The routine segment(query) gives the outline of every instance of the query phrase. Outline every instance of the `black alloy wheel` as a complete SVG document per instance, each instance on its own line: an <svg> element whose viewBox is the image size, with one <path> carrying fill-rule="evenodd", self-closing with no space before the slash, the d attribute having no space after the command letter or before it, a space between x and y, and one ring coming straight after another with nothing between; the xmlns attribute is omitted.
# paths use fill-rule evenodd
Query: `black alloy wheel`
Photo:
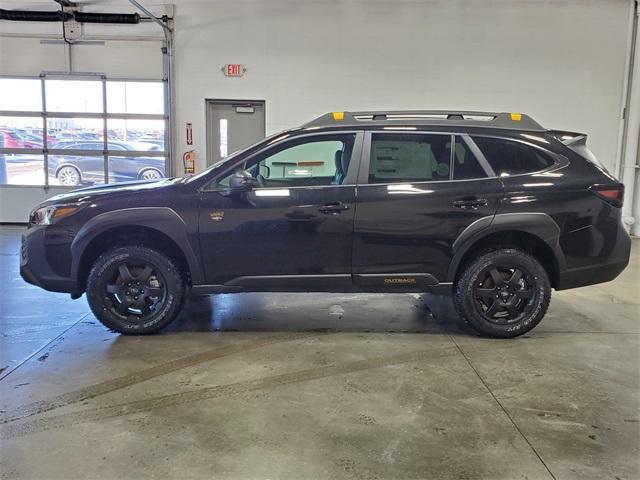
<svg viewBox="0 0 640 480"><path fill-rule="evenodd" d="M536 291L533 287L534 283L529 273L523 268L510 265L491 265L479 274L480 281L474 285L474 300L479 313L488 321L499 324L506 324L518 322L525 316L529 314L535 305Z"/></svg>
<svg viewBox="0 0 640 480"><path fill-rule="evenodd" d="M166 298L166 283L162 275L151 265L140 259L130 258L119 265L111 282L106 285L106 295L105 302L113 313L121 315L130 320L138 318L142 321L158 310Z"/></svg>
<svg viewBox="0 0 640 480"><path fill-rule="evenodd" d="M483 335L501 338L511 338L526 333L537 325L545 315L550 301L551 285L546 271L538 259L527 252L514 248L499 248L481 254L463 265L454 286L454 304L459 314L470 326Z"/></svg>
<svg viewBox="0 0 640 480"><path fill-rule="evenodd" d="M180 311L185 299L185 282L183 274L171 258L165 254L142 245L133 245L117 247L102 254L96 261L87 279L87 296L90 307L97 318L106 326L116 332L128 334L145 334L157 332L174 320Z"/></svg>

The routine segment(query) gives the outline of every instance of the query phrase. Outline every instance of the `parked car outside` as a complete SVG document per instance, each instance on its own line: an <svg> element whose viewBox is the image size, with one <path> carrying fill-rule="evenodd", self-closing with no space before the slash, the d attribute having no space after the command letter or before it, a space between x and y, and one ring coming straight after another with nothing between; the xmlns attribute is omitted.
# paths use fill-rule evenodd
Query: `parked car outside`
<svg viewBox="0 0 640 480"><path fill-rule="evenodd" d="M42 141L35 138L29 135L27 135L11 130L0 130L0 133L3 137L4 148L42 148Z"/></svg>
<svg viewBox="0 0 640 480"><path fill-rule="evenodd" d="M51 148L55 150L88 150L95 151L97 155L60 154L56 153L49 156L48 163L48 172L50 177L55 177L62 186L75 186L83 184L102 183L105 178L105 169L103 152L104 142L93 140L82 141L68 140L53 144ZM108 141L108 148L110 153L108 167L109 182L116 182L138 180L153 181L164 178L165 166L165 157L130 156L126 152L140 151L135 145L131 143Z"/></svg>

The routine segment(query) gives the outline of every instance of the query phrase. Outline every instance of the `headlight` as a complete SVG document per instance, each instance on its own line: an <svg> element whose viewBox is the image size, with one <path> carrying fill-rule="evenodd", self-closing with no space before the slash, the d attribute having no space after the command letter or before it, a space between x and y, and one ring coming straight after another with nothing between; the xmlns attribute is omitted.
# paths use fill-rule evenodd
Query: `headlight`
<svg viewBox="0 0 640 480"><path fill-rule="evenodd" d="M82 208L84 205L72 204L68 204L66 205L52 205L39 208L33 211L30 216L30 223L36 225L49 225L60 219L73 214Z"/></svg>

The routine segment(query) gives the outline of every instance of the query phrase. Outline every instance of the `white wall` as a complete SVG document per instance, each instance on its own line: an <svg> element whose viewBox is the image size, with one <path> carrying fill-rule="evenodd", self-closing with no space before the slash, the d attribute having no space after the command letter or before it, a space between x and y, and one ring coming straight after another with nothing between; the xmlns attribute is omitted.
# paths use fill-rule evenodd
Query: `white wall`
<svg viewBox="0 0 640 480"><path fill-rule="evenodd" d="M459 109L527 112L546 127L581 131L590 134L589 144L601 161L611 168L616 152L625 62L629 7L629 0L520 0L461 0L439 1L377 0L328 1L298 0L177 0L176 5L177 124L179 153L186 150L184 124L192 122L199 167L205 166L205 98L266 99L266 123L268 133L294 126L328 111L368 109ZM248 73L242 78L225 78L219 69L226 63L245 63Z"/></svg>
<svg viewBox="0 0 640 480"><path fill-rule="evenodd" d="M161 42L147 40L164 37L157 26L149 23L134 25L107 25L87 24L83 25L83 34L90 36L133 36L142 38L137 41L107 41L102 45L79 45L72 47L72 64L74 72L95 72L104 73L111 77L118 77L140 79L162 79L162 67ZM16 75L37 76L43 71L66 71L67 65L64 45L41 44L40 39L30 38L14 38L0 37L0 75ZM36 35L61 35L61 25L56 22L18 22L0 21L0 34ZM83 11L133 13L133 7L126 2L118 4L113 2L90 1L83 7ZM0 8L57 11L57 6L53 1L37 2L6 0L0 2ZM160 14L164 13L165 9L160 7L153 9Z"/></svg>
<svg viewBox="0 0 640 480"><path fill-rule="evenodd" d="M193 124L198 171L205 166L205 98L265 99L267 133L295 126L327 111L373 109L460 109L527 112L546 127L588 132L590 145L603 164L613 167L618 136L628 28L629 0L175 0L177 171L182 172L181 155L186 149L185 122ZM106 47L77 47L76 70L106 71L109 75L158 78L161 66L157 42L107 43ZM41 70L64 69L64 54L61 46L39 45L39 41L0 38L0 74L39 74ZM86 33L93 34L162 35L155 24L132 26L86 26ZM0 32L60 33L59 24L10 23L0 21ZM91 11L134 11L128 1L84 2ZM243 63L249 69L243 78L225 78L220 70L225 63ZM51 7L52 2L0 1L2 8ZM162 1L141 0L155 11L163 11Z"/></svg>

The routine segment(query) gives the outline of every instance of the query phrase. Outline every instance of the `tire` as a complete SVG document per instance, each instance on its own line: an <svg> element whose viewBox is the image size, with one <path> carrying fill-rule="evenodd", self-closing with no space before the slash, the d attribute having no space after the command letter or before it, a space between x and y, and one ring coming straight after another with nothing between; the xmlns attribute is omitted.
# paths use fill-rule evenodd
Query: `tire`
<svg viewBox="0 0 640 480"><path fill-rule="evenodd" d="M498 338L513 338L528 332L540 323L548 308L551 295L551 286L547 273L538 260L526 252L512 248L504 248L487 252L465 265L455 284L454 295L454 303L458 312L467 323L478 332L486 336Z"/></svg>
<svg viewBox="0 0 640 480"><path fill-rule="evenodd" d="M102 254L95 262L89 274L87 282L87 297L91 310L101 323L113 331L125 334L149 334L158 332L172 322L180 312L185 301L185 281L182 273L172 260L162 253L142 245L116 247Z"/></svg>
<svg viewBox="0 0 640 480"><path fill-rule="evenodd" d="M80 185L81 181L82 181L80 171L76 167L70 166L63 166L56 172L56 177L61 185L66 186L75 186Z"/></svg>
<svg viewBox="0 0 640 480"><path fill-rule="evenodd" d="M164 178L163 174L158 170L154 168L149 168L140 172L139 177L140 180L151 181L157 181L163 178Z"/></svg>

